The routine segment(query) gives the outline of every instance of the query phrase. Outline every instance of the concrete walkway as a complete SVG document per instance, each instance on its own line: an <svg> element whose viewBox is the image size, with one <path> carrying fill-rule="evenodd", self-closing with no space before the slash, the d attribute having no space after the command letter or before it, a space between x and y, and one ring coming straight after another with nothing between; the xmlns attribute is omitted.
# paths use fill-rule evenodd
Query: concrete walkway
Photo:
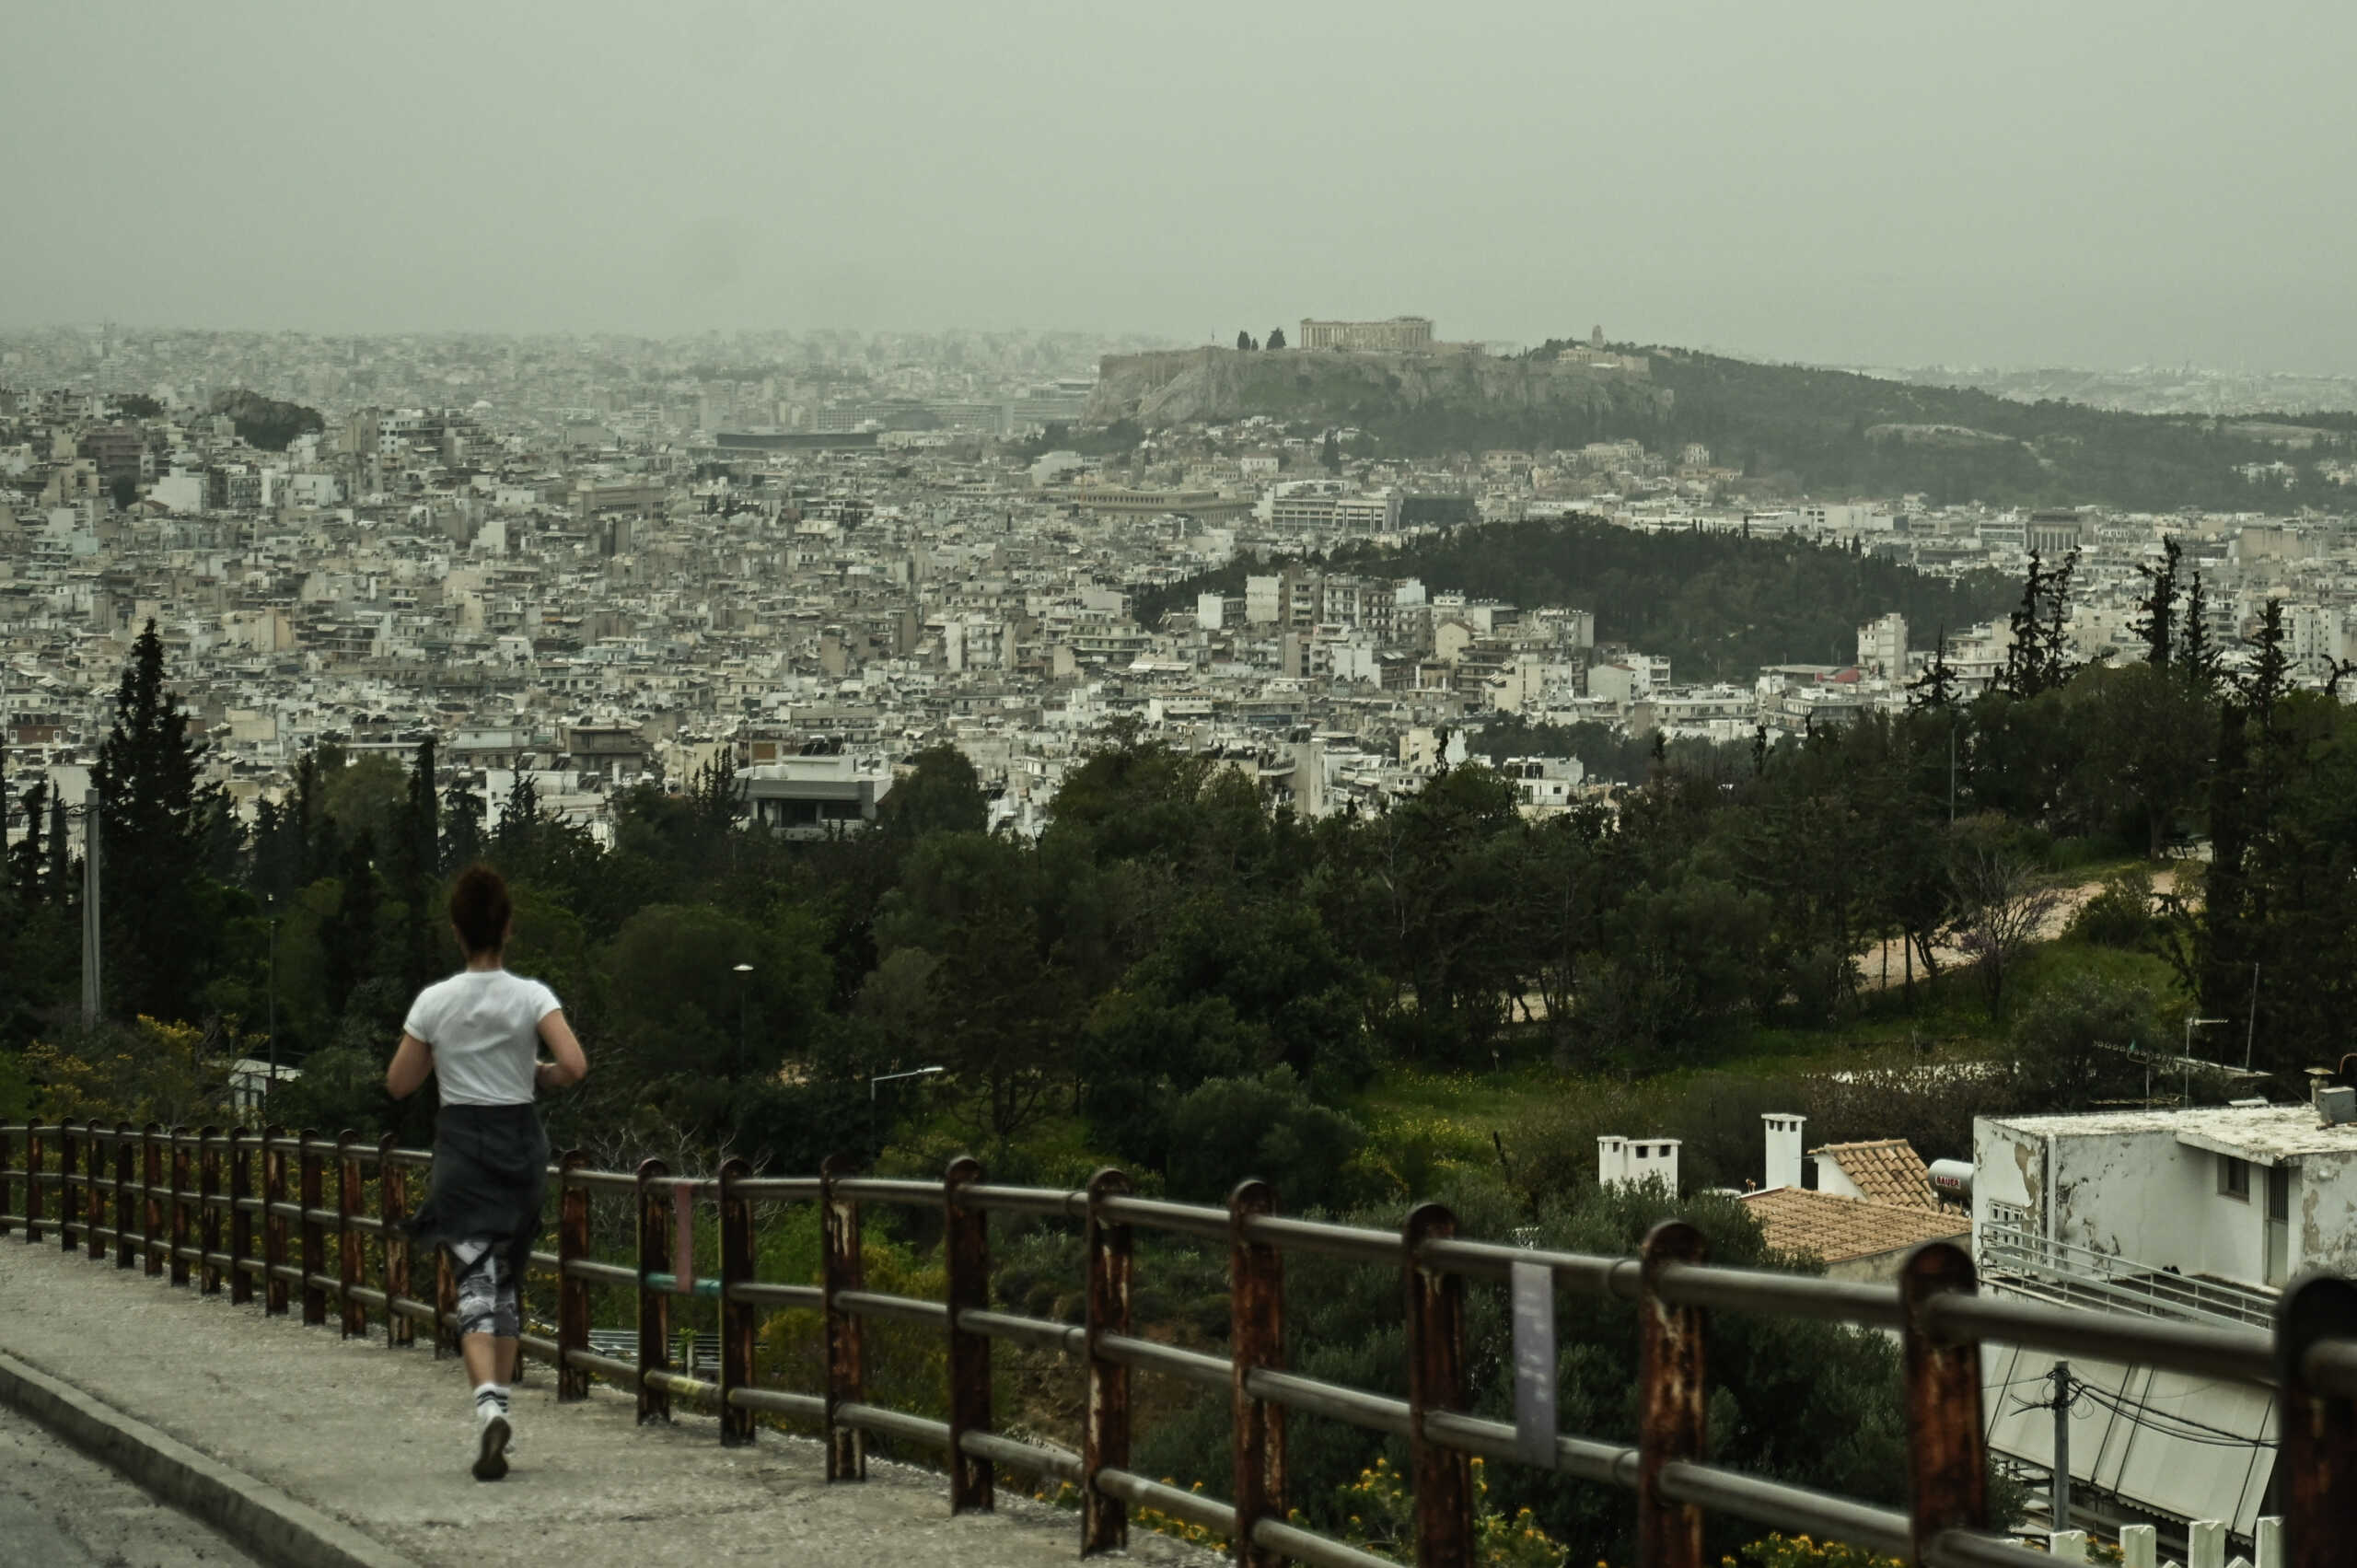
<svg viewBox="0 0 2357 1568"><path fill-rule="evenodd" d="M38 1564L41 1568L260 1568L253 1559L238 1551L207 1527L166 1505L13 1411L0 1411L0 1563Z"/></svg>
<svg viewBox="0 0 2357 1568"><path fill-rule="evenodd" d="M436 1362L427 1347L389 1351L381 1339L341 1341L334 1327L314 1328L214 1297L10 1236L0 1237L0 1351L336 1519L425 1568L560 1562L566 1568L642 1568L648 1562L781 1562L859 1568L1060 1568L1078 1562L1077 1516L1002 1493L997 1516L952 1517L941 1476L872 1461L866 1483L828 1486L818 1443L764 1431L751 1448L722 1448L712 1417L683 1413L672 1426L638 1427L627 1396L601 1388L584 1403L558 1406L549 1368L535 1365L516 1403L522 1450L507 1481L487 1485L470 1479L471 1408L455 1360ZM1177 1564L1210 1559L1176 1542L1133 1531L1137 1560Z"/></svg>

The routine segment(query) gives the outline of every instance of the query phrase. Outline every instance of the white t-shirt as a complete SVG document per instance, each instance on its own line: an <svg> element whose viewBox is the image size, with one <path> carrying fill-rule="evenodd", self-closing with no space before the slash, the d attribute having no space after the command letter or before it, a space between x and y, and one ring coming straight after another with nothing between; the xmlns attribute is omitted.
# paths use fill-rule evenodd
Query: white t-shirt
<svg viewBox="0 0 2357 1568"><path fill-rule="evenodd" d="M443 1105L505 1105L534 1102L539 1021L561 1008L558 999L545 984L499 970L461 971L420 992L404 1024L405 1031L431 1046Z"/></svg>

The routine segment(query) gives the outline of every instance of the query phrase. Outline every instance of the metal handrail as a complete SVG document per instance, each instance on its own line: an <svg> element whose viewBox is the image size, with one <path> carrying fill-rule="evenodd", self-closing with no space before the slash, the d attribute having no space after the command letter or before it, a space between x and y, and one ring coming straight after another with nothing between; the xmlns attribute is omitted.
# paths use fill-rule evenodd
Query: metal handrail
<svg viewBox="0 0 2357 1568"><path fill-rule="evenodd" d="M2047 1237L2022 1226L1984 1224L1976 1238L1976 1255L1985 1272L1997 1268L2027 1273L2067 1293L2092 1293L2120 1310L2265 1328L2274 1321L2276 1293L2185 1275L2113 1253Z"/></svg>
<svg viewBox="0 0 2357 1568"><path fill-rule="evenodd" d="M552 1168L561 1213L558 1250L532 1257L560 1293L560 1329L528 1349L559 1368L560 1397L580 1398L592 1373L634 1388L643 1415L679 1397L718 1409L726 1440L749 1440L754 1411L817 1418L828 1427L830 1478L853 1473L867 1432L951 1450L953 1505L987 1508L993 1463L1081 1480L1088 1549L1119 1543L1128 1502L1155 1507L1306 1562L1363 1564L1364 1554L1283 1522L1281 1490L1226 1503L1149 1482L1120 1469L1107 1422L1127 1420L1126 1377L1136 1370L1234 1393L1241 1476L1260 1411L1283 1407L1409 1438L1420 1504L1470 1528L1470 1505L1451 1468L1476 1455L1529 1462L1514 1426L1465 1413L1463 1291L1537 1265L1562 1293L1639 1307L1645 1436L1635 1446L1559 1434L1549 1469L1639 1493L1648 1561L1685 1567L1689 1559L1659 1522L1688 1504L1934 1564L2034 1562L1959 1510L1983 1459L1978 1345L1992 1340L2242 1380L2343 1417L2286 1424L2287 1527L2294 1539L2338 1523L2333 1502L2301 1483L2299 1443L2341 1442L2357 1466L2357 1315L2295 1307L2326 1298L2305 1285L2267 1333L2250 1299L2008 1225L1984 1226L1980 1255L1991 1265L2073 1271L2082 1286L2121 1295L2129 1315L1978 1293L1972 1260L1946 1243L1920 1249L1894 1286L1703 1264L1697 1234L1673 1224L1655 1230L1642 1259L1557 1252L1457 1238L1446 1211L1428 1204L1395 1233L1277 1215L1254 1182L1224 1209L1136 1196L1116 1171L1078 1191L992 1186L965 1160L939 1182L858 1176L836 1160L819 1177L756 1179L737 1160L714 1179L675 1179L652 1160L633 1173L595 1171L572 1154ZM432 1156L347 1136L0 1125L0 1230L61 1237L185 1283L194 1263L207 1290L265 1288L273 1313L301 1293L306 1322L324 1322L333 1299L349 1336L377 1314L397 1343L420 1320L442 1342L456 1328L445 1263L432 1301L409 1294L405 1176ZM1710 1465L1700 1444L1705 1311L1732 1310L1895 1330L1908 1342L1910 1421L1943 1438L1911 1445L1913 1513L1887 1510ZM1401 1271L1410 1282L1411 1397L1403 1400L1284 1371L1273 1260L1295 1251ZM1228 1246L1237 1327L1225 1357L1136 1337L1128 1324L1132 1227ZM1087 1227L1089 1321L1064 1324L988 1309L987 1218L992 1212L1079 1220ZM1061 1353L1084 1364L1091 1383L1089 1440L1076 1457L991 1433L988 1377L970 1348L995 1340ZM939 1208L948 1223L949 1301L927 1301L865 1288L857 1214L861 1202ZM946 1423L867 1403L857 1324L865 1318L947 1335L952 1416ZM755 1386L752 1333L763 1311L817 1310L830 1345L824 1398ZM819 1201L825 1264L818 1285L759 1281L752 1273L753 1204ZM711 1298L721 1316L716 1383L670 1365L669 1301ZM591 1201L628 1193L638 1214L634 1266L588 1257ZM587 1307L593 1284L633 1293L640 1326L590 1339ZM695 1272L687 1213L709 1202L720 1219L719 1272ZM623 1337L635 1342L634 1359L602 1353Z"/></svg>

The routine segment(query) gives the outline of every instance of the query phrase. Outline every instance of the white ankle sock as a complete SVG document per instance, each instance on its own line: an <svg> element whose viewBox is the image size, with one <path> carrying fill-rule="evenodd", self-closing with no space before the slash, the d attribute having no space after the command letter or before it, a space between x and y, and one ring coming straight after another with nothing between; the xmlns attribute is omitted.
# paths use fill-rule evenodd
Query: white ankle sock
<svg viewBox="0 0 2357 1568"><path fill-rule="evenodd" d="M489 1382L475 1386L474 1398L478 1415L487 1419L489 1414L494 1413L504 1417L509 1414L509 1390L507 1386Z"/></svg>

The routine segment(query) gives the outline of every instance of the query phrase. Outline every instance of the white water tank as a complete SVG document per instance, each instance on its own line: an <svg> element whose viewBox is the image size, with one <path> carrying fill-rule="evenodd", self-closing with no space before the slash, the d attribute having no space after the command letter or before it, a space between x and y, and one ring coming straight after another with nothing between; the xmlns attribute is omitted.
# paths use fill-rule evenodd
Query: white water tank
<svg viewBox="0 0 2357 1568"><path fill-rule="evenodd" d="M1954 1159L1942 1159L1932 1163L1927 1169L1934 1194L1943 1201L1969 1205L1972 1197L1974 1168L1969 1162Z"/></svg>

